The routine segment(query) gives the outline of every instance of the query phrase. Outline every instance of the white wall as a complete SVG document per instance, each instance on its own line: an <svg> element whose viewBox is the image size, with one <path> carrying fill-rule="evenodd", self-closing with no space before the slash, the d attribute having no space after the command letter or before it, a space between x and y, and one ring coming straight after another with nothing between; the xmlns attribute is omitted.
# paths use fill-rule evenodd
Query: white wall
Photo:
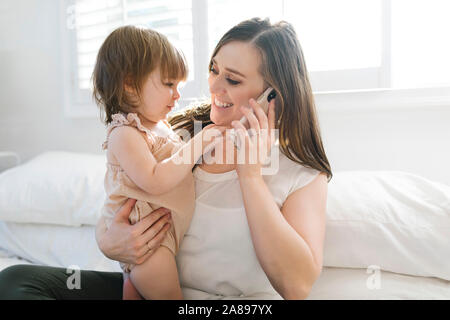
<svg viewBox="0 0 450 320"><path fill-rule="evenodd" d="M100 153L104 135L104 128L98 119L69 119L64 116L61 81L60 10L58 2L53 0L2 0L0 6L0 151L9 150L17 152L24 162L42 151L53 150L62 150ZM450 171L448 167L450 163L450 105L437 107L428 106L396 109L390 110L386 109L378 110L361 108L341 110L322 109L319 102L319 118L326 151L334 171L347 170L401 170L419 174L430 179L442 182L450 185Z"/></svg>
<svg viewBox="0 0 450 320"><path fill-rule="evenodd" d="M377 111L373 110L333 111L319 112L320 123L327 155L334 171L347 170L400 170L418 174L430 179L450 185L450 104L449 106L435 107L425 106L421 108L399 109L389 110L385 109Z"/></svg>
<svg viewBox="0 0 450 320"><path fill-rule="evenodd" d="M64 117L63 109L60 37L60 15L59 1L53 0L2 0L0 8L0 150L12 150L18 152L22 159L26 160L40 152L47 150L67 150L93 152L100 152L103 135L103 126L97 119L69 119Z"/></svg>

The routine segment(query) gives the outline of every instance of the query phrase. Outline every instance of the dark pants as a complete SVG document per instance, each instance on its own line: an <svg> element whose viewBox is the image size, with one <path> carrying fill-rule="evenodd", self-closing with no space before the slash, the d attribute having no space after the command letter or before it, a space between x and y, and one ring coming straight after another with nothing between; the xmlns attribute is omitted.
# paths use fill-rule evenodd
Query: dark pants
<svg viewBox="0 0 450 320"><path fill-rule="evenodd" d="M76 276L74 271L69 271L65 268L52 267L32 265L15 265L4 269L0 273L0 300L61 300L94 299L117 300L122 299L123 275L119 272L109 272L89 271L81 270Z"/></svg>

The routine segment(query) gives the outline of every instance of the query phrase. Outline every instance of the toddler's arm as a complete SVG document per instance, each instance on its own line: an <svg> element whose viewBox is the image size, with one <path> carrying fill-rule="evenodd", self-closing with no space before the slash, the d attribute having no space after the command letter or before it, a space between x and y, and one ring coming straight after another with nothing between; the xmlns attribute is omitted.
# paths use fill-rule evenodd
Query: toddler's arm
<svg viewBox="0 0 450 320"><path fill-rule="evenodd" d="M162 194L170 190L178 184L192 169L195 164L202 154L210 150L214 144L213 137L223 132L226 128L213 125L209 125L191 139L181 148L169 158L158 163L149 150L146 142L142 136L135 128L127 126L118 127L111 132L108 141L108 147L115 157L125 172L137 186L150 194L157 195Z"/></svg>

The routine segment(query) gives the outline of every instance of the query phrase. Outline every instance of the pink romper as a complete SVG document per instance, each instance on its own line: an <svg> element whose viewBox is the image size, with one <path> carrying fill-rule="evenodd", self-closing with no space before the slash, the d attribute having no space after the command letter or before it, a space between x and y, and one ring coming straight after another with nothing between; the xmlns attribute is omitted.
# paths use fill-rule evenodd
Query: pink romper
<svg viewBox="0 0 450 320"><path fill-rule="evenodd" d="M120 166L108 162L104 183L106 194L106 198L102 213L106 218L106 226L109 227L114 216L118 209L130 198L138 199L129 217L130 224L134 224L142 219L155 210L160 207L168 208L171 212L173 224L162 244L170 250L176 256L182 239L189 226L195 207L195 187L193 175L189 174L176 186L168 192L160 195L151 195L142 190L131 180ZM107 142L110 134L113 129L120 126L132 126L136 128L146 140L149 150L158 162L170 157L174 151L179 149L184 143L178 135L173 131L169 136L165 137L158 136L153 132L142 125L136 113L123 114L118 112L112 116L113 121L109 125L107 129L107 139L103 145L103 149L107 149ZM134 265L119 263L124 272L130 272Z"/></svg>

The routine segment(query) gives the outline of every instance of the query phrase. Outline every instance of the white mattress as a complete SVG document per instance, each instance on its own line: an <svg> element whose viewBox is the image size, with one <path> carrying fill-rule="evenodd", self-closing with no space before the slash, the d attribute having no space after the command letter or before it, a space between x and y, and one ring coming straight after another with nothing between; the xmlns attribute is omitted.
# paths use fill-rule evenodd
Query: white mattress
<svg viewBox="0 0 450 320"><path fill-rule="evenodd" d="M321 275L315 284L307 300L327 300L331 299L344 300L393 299L405 299L409 300L418 299L450 299L450 281L435 278L411 276L384 271L380 271L380 284L379 289L369 289L367 285L367 279L374 274L367 274L365 269L336 268L324 267ZM12 265L19 264L31 264L30 262L8 254L4 251L0 250L0 270Z"/></svg>

